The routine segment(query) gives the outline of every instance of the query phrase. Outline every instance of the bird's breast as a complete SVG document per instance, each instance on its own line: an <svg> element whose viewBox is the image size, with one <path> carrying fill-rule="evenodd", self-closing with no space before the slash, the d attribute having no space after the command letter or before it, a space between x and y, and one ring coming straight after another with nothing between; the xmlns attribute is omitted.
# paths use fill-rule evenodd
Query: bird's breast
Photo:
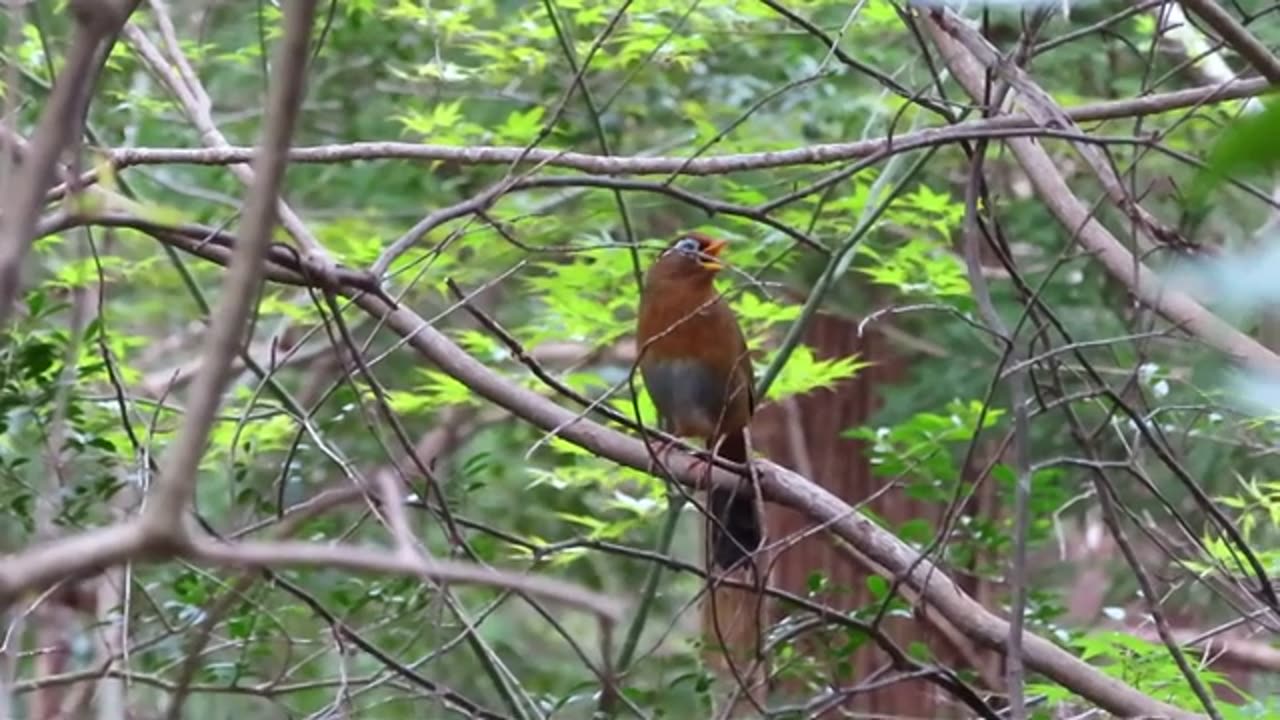
<svg viewBox="0 0 1280 720"><path fill-rule="evenodd" d="M726 387L727 378L717 376L707 364L693 359L656 359L641 363L641 372L663 425L668 431L678 435L706 437L719 434L725 430L724 423Z"/></svg>

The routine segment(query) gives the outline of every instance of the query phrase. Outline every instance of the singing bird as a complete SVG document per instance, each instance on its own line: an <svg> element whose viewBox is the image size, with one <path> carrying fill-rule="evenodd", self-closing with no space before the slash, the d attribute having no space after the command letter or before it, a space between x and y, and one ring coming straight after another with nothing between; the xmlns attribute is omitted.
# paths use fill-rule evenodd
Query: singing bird
<svg viewBox="0 0 1280 720"><path fill-rule="evenodd" d="M724 459L745 464L748 459L744 432L754 411L752 366L743 334L732 310L716 291L713 280L722 267L719 257L727 242L698 233L686 233L674 241L647 271L638 312L637 342L640 371L658 412L661 428L674 435L705 440L708 449ZM711 523L711 557L719 568L729 570L758 548L763 537L753 491L741 484L732 489L714 488L709 492L708 509L717 522Z"/></svg>

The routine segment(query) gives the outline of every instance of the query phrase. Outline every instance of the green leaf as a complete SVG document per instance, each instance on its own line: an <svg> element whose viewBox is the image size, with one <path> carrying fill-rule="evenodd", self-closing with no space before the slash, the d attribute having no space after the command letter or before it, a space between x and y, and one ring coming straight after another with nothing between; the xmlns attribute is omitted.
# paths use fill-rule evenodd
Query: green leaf
<svg viewBox="0 0 1280 720"><path fill-rule="evenodd" d="M441 407L457 405L479 405L480 401L471 388L442 371L431 369L418 370L420 375L424 377L425 381L416 387L415 391L423 396L426 404L422 407Z"/></svg>
<svg viewBox="0 0 1280 720"><path fill-rule="evenodd" d="M809 593L818 593L824 590L827 585L827 578L821 571L813 571L808 575L806 583Z"/></svg>
<svg viewBox="0 0 1280 720"><path fill-rule="evenodd" d="M869 575L866 579L866 585L873 599L878 602L883 600L886 596L890 587L889 581L878 575Z"/></svg>
<svg viewBox="0 0 1280 720"><path fill-rule="evenodd" d="M523 144L533 140L541 130L541 122L545 112L543 106L535 106L524 112L513 111L508 115L505 122L497 130L498 137L505 142Z"/></svg>
<svg viewBox="0 0 1280 720"><path fill-rule="evenodd" d="M839 381L852 377L872 363L859 361L855 355L824 360L819 360L809 346L799 345L794 350L775 381L769 388L767 395L769 400L776 400L790 396L803 394L817 389L830 387Z"/></svg>
<svg viewBox="0 0 1280 720"><path fill-rule="evenodd" d="M1196 176L1189 194L1192 205L1202 206L1207 202L1209 194L1228 176L1255 174L1280 167L1280 142L1276 142L1280 134L1280 102L1276 102L1277 96L1273 94L1258 98L1264 105L1262 111L1241 116L1221 133L1210 151L1207 163Z"/></svg>

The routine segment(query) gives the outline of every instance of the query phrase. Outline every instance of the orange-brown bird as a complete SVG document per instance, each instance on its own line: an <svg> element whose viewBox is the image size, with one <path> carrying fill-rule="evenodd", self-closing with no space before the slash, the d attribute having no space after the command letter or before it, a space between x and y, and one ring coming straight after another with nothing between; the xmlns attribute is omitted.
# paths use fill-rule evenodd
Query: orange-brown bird
<svg viewBox="0 0 1280 720"><path fill-rule="evenodd" d="M727 242L698 233L685 233L669 246L647 272L638 313L637 343L640 371L658 412L661 428L675 436L703 438L709 450L721 458L744 464L748 461L745 431L754 410L752 366L743 333L732 311L716 290L713 280L722 267L718 257ZM753 491L741 483L733 489L713 488L709 493L711 556L718 567L729 570L758 548L763 537Z"/></svg>

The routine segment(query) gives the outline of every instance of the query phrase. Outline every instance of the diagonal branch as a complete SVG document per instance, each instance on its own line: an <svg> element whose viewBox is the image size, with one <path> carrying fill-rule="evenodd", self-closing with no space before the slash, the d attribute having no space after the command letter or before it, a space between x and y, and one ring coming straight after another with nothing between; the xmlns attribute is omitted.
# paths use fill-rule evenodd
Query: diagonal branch
<svg viewBox="0 0 1280 720"><path fill-rule="evenodd" d="M215 150L230 147L230 143L212 119L210 98L181 51L164 3L159 0L150 0L151 7L158 20L162 35L172 60L171 64L141 29L131 23L125 26L124 32L130 43L152 71L169 89L199 133L202 142L207 148ZM307 228L298 215L283 199L279 199L276 211L284 228L305 251L323 265L329 254ZM254 170L247 165L256 155L253 148L229 169L245 187L254 187Z"/></svg>
<svg viewBox="0 0 1280 720"><path fill-rule="evenodd" d="M1235 50L1272 84L1280 84L1280 58L1269 51L1267 47L1238 22L1214 0L1181 0L1181 4L1184 8L1202 19L1220 35L1225 43Z"/></svg>
<svg viewBox="0 0 1280 720"><path fill-rule="evenodd" d="M1058 106L1047 92L1032 80L1026 70L1004 58L978 30L952 11L935 11L929 15L930 21L943 29L962 45L988 70L1001 77L1016 94L1017 102L1025 108L1026 114L1044 128L1058 127L1069 130L1078 130L1070 116ZM1185 245L1173 228L1167 226L1138 203L1126 189L1121 179L1100 147L1086 142L1075 142L1073 147L1099 179L1108 200L1135 223L1154 246L1165 244ZM965 85L975 101L983 101L983 94L973 95L973 86Z"/></svg>
<svg viewBox="0 0 1280 720"><path fill-rule="evenodd" d="M969 637L991 649L1002 651L1009 631L1008 623L992 614L955 584L944 572L894 536L849 507L846 503L806 478L768 461L755 463L764 497L799 511L813 523L844 539L884 569L903 576L903 582ZM600 456L645 472L652 471L651 455L643 441L605 428L495 374L406 307L393 308L380 298L356 294L355 302L402 337L427 360L477 393L537 427L558 432L562 437ZM1095 669L1049 641L1024 632L1023 649L1027 666L1116 714L1186 718L1197 716L1164 704ZM707 467L682 453L666 462L674 478L691 487L702 486ZM712 483L727 485L740 481L737 475L716 467L711 476Z"/></svg>
<svg viewBox="0 0 1280 720"><path fill-rule="evenodd" d="M1008 138L1006 142L1025 171L1041 199L1082 248L1093 254L1108 272L1127 287L1139 300L1178 327L1227 355L1233 362L1251 369L1280 373L1280 357L1252 338L1233 327L1207 310L1186 293L1165 286L1156 275L1134 257L1082 203L1068 185L1048 154L1038 143L1028 139ZM953 74L971 96L981 98L984 67L948 31L927 14L922 17L923 23Z"/></svg>
<svg viewBox="0 0 1280 720"><path fill-rule="evenodd" d="M182 520L193 495L199 461L222 396L230 362L238 353L246 325L259 293L276 217L276 204L287 161L287 152L304 90L308 45L316 0L302 0L286 5L284 38L278 48L277 68L268 97L267 116L260 152L254 163L254 181L246 195L241 237L237 243L223 285L221 302L204 341L202 368L191 389L181 427L176 439L163 456L155 491L143 514L144 527L158 538L180 548L188 544Z"/></svg>
<svg viewBox="0 0 1280 720"><path fill-rule="evenodd" d="M802 476L765 460L755 463L761 490L766 499L795 509L808 518L814 528L823 528L852 545L872 562L871 571L901 576L904 585L919 596L922 605L936 612L976 644L1001 652L1010 626L960 589L945 573L893 535L853 510L849 505ZM644 471L652 471L651 455L644 442L603 427L499 376L465 352L411 310L349 286L342 289L368 313L381 320L426 359L479 394L538 427L553 431L599 456ZM110 564L150 550L136 523L92 532L31 550L0 562L0 607L13 600L17 595L88 568ZM1103 673L1038 635L1023 633L1025 665L1111 712L1124 716L1197 717L1160 702ZM216 546L201 541L188 550L204 562L245 566L281 563L312 565L330 563L359 570L377 569L421 575L433 568L401 566L389 567L385 555L358 548L336 548L338 558L327 558L329 548L253 543L240 555L236 545ZM675 478L691 488L703 485L707 466L681 453L666 461ZM463 574L438 578L512 586L510 579L476 577L469 568ZM710 481L723 485L740 482L736 474L716 467ZM590 608L607 618L618 606L602 602ZM566 597L563 588L551 588L556 597Z"/></svg>
<svg viewBox="0 0 1280 720"><path fill-rule="evenodd" d="M71 2L71 9L75 24L68 56L43 110L35 133L17 176L8 185L9 195L0 214L0 327L4 326L21 283L22 267L32 244L34 228L47 191L53 182L58 157L77 135L81 110L87 106L101 66L100 58L110 51L119 30L136 6L137 0L114 0L109 2Z"/></svg>

